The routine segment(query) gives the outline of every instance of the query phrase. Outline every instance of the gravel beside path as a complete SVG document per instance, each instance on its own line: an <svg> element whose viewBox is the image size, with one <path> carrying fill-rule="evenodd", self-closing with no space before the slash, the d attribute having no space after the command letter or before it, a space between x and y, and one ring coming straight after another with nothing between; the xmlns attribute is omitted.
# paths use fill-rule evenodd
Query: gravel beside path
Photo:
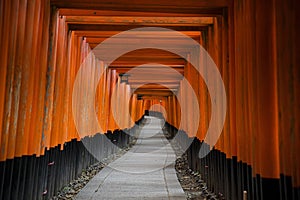
<svg viewBox="0 0 300 200"><path fill-rule="evenodd" d="M75 197L86 184L98 173L106 166L110 163L119 158L127 152L131 147L131 146L135 144L136 140L135 139L133 143L129 148L125 148L119 151L118 153L114 154L107 158L102 160L102 162L99 162L94 164L90 166L86 169L82 171L81 175L76 179L72 181L67 185L64 187L53 197L49 200L68 200L75 199Z"/></svg>

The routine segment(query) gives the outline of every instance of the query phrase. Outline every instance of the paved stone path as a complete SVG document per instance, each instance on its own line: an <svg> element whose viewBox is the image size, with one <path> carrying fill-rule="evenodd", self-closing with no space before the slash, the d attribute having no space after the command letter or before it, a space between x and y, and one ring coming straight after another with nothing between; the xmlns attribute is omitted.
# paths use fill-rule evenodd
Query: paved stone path
<svg viewBox="0 0 300 200"><path fill-rule="evenodd" d="M186 199L184 192L177 178L174 166L176 156L170 144L163 134L161 128L163 121L153 117L146 117L146 125L142 128L137 141L130 151L104 168L80 191L76 197L77 200L93 200L116 199Z"/></svg>

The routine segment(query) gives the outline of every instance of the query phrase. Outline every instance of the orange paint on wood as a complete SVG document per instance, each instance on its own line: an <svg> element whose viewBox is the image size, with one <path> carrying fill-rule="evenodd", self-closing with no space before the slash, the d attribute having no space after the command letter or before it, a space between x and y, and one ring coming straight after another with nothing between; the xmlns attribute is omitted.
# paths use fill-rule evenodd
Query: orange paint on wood
<svg viewBox="0 0 300 200"><path fill-rule="evenodd" d="M52 11L52 15L50 21L50 40L48 52L47 74L46 87L45 109L45 114L43 122L42 141L41 148L43 149L45 148L50 149L51 139L52 124L53 108L54 90L55 78L56 64L55 64L57 52L57 47L58 39L57 41L58 33L58 13L53 10Z"/></svg>
<svg viewBox="0 0 300 200"><path fill-rule="evenodd" d="M28 155L28 149L30 141L30 132L29 130L32 111L33 91L34 69L34 61L36 54L37 50L37 46L36 41L37 43L36 33L34 28L35 26L35 19L38 10L35 1L28 1L27 7L26 18L26 23L25 35L28 36L25 41L24 45L23 52L30 52L30 54L25 54L23 60L22 73L21 88L19 110L19 115L17 136L19 140L18 145L16 149L16 156Z"/></svg>
<svg viewBox="0 0 300 200"><path fill-rule="evenodd" d="M133 94L131 97L131 118L133 122L136 122L138 119L138 105L137 94ZM132 127L135 124L131 124Z"/></svg>
<svg viewBox="0 0 300 200"><path fill-rule="evenodd" d="M20 82L20 74L21 76L20 70L21 66L16 64L16 57L18 41L19 38L17 33L18 29L18 24L23 20L19 21L18 15L15 15L14 12L11 12L10 21L13 25L12 26L10 41L10 45L8 57L8 66L6 67L12 68L13 78L11 108L10 113L11 111L11 116L9 124L8 140L7 143L8 144L6 158L10 159L14 157L15 153L15 144L17 127L18 115L19 104ZM20 6L18 1L15 0L10 2L13 4L11 6L18 11Z"/></svg>
<svg viewBox="0 0 300 200"><path fill-rule="evenodd" d="M52 121L51 142L51 147L55 147L56 145L61 144L61 139L62 141L61 134L61 128L63 117L63 107L64 89L65 85L64 81L66 66L64 65L65 63L65 41L66 37L65 26L65 19L59 17L58 20L58 34L57 41L58 39L57 50L57 56L55 62L56 67L55 78L54 90L53 109Z"/></svg>
<svg viewBox="0 0 300 200"><path fill-rule="evenodd" d="M4 84L6 88L3 92L5 91L5 100L3 118L3 125L1 135L2 133L1 142L1 152L0 160L5 160L7 157L8 150L9 146L10 132L10 123L12 115L13 99L12 91L13 89L14 73L14 69L15 67L13 62L14 58L14 49L15 37L13 32L12 34L14 35L10 35L10 31L14 31L16 28L16 26L9 24L15 22L16 18L10 18L13 13L12 7L13 8L15 2L13 1L9 1L11 2L4 4L4 8L6 12L4 12L8 18L4 17L5 20L3 24L4 24L4 28L8 28L5 30L9 30L9 34L5 35L4 40L4 44L6 44L8 49L4 49L4 56L6 56L3 61L4 67L7 68L6 73L6 84Z"/></svg>
<svg viewBox="0 0 300 200"><path fill-rule="evenodd" d="M50 21L50 1L47 0L42 2L41 11L41 15L43 15L43 20L41 20L41 39L41 55L40 53L41 59L39 65L40 65L42 69L40 82L39 83L39 88L38 107L37 120L39 124L39 125L36 129L36 130L39 135L37 147L37 155L43 155L44 148L40 148L43 146L41 146L43 138L43 129L44 109L45 101L46 87L47 62L47 58L49 43L49 30L45 33L42 31L46 29L48 30Z"/></svg>
<svg viewBox="0 0 300 200"><path fill-rule="evenodd" d="M77 36L72 32L70 32L68 42L69 40L68 54L69 76L70 86L68 93L69 98L68 109L68 131L67 140L69 141L73 139L77 139L78 137L77 132L74 121L72 107L72 96L74 83L77 70L79 66L78 67L77 58L78 45L77 41L78 41Z"/></svg>
<svg viewBox="0 0 300 200"><path fill-rule="evenodd" d="M30 121L28 121L28 128L27 128L29 132L28 135L29 135L28 140L27 155L29 155L38 154L37 150L39 143L40 136L40 132L37 132L36 129L40 125L38 120L37 119L38 115L37 114L38 109L37 107L39 103L38 101L39 95L43 95L44 94L39 94L39 87L41 83L41 79L43 75L45 75L41 66L40 65L41 60L41 56L35 57L37 55L42 52L37 49L36 49L32 52L34 56L34 57L31 62L32 73L32 84L33 84L31 88L32 92L31 111ZM33 44L31 45L37 47L41 45L41 39L42 31L39 29L42 27L43 23L43 17L41 16L41 12L42 6L40 1L37 1L35 6L36 6L34 18L34 24L36 24L39 26L34 27L34 33L35 39Z"/></svg>
<svg viewBox="0 0 300 200"><path fill-rule="evenodd" d="M0 134L1 132L0 139L0 161L1 161L5 160L6 154L5 149L5 145L6 139L4 133L4 128L6 121L3 120L7 117L5 117L5 112L6 108L5 104L6 90L6 79L8 69L7 64L8 42L9 32L7 31L0 31L0 41L2 45L2 48L0 54L0 63L2 67L0 67ZM1 16L4 15L4 16L0 18L0 27L4 30L9 30L9 22L8 17L9 19L9 14L6 12L10 12L10 9L9 9L7 4L11 2L12 1L1 1L0 4Z"/></svg>
<svg viewBox="0 0 300 200"><path fill-rule="evenodd" d="M107 130L107 109L105 109L105 102L106 84L106 72L104 69L104 64L102 61L98 61L97 67L99 68L99 73L102 74L99 81L98 86L96 97L96 109L98 113L98 118L101 128L101 132L102 134L106 132Z"/></svg>
<svg viewBox="0 0 300 200"><path fill-rule="evenodd" d="M113 130L115 129L116 125L114 118L112 114L112 104L111 99L116 97L114 96L112 96L112 89L116 87L117 81L117 77L116 70L108 70L108 74L107 76L109 80L107 80L108 86L107 84L107 89L108 93L106 94L108 110L108 120L109 118L108 125L108 130L114 131Z"/></svg>
<svg viewBox="0 0 300 200"><path fill-rule="evenodd" d="M261 31L256 33L256 64L259 70L257 75L258 85L258 132L261 136L259 142L260 159L261 165L260 167L261 171L261 176L267 178L279 178L279 157L278 134L278 120L277 97L278 99L276 88L277 84L276 65L277 64L275 50L276 52L276 47L274 43L275 36L274 7L274 2L269 3L263 2L258 3L260 4L256 4L256 15L258 18L263 20L256 21L256 28ZM269 27L266 27L265 24L269 24Z"/></svg>

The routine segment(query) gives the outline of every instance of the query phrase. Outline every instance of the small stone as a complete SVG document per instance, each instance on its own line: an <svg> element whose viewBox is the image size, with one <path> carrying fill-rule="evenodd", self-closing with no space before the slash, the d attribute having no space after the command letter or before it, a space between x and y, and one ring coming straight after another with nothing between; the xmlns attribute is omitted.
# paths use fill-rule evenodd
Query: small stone
<svg viewBox="0 0 300 200"><path fill-rule="evenodd" d="M66 198L70 198L74 195L69 194L68 195L67 193Z"/></svg>
<svg viewBox="0 0 300 200"><path fill-rule="evenodd" d="M79 190L77 189L81 188L81 184L76 184L74 187L75 190Z"/></svg>

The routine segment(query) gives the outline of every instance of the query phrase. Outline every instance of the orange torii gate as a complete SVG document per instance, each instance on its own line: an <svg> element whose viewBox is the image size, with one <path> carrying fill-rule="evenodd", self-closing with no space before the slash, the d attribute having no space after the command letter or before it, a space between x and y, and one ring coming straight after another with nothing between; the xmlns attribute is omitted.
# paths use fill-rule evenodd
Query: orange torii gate
<svg viewBox="0 0 300 200"><path fill-rule="evenodd" d="M150 49L125 55L110 66L105 61L88 55L97 44L113 35L138 25L132 21L136 18L144 26L160 21L157 25L170 27L187 35L203 46L214 60L222 77L226 89L228 110L222 134L214 147L213 156L203 161L214 166L222 177L228 181L229 188L222 189L215 177L211 179L210 187L214 185L232 199L238 199L243 189L252 191L252 196L264 197L272 192L268 185L274 184L278 195L284 198L292 194L295 198L300 185L300 162L298 154L300 150L299 93L299 37L298 14L295 9L298 5L297 0L263 2L258 0L242 0L237 2L231 0L167 1L163 1L160 5L146 0L140 5L135 1L130 4L122 0L117 0L122 6L108 4L98 1L75 1L37 0L33 1L5 0L0 3L1 14L0 25L1 54L0 61L0 161L4 163L17 158L30 157L35 158L45 158L50 150L57 148L64 152L67 143L74 141L81 141L82 136L77 132L72 111L72 100L73 86L79 69L84 59L91 68L85 75L90 78L81 85L95 83L97 73L103 73L96 90L94 107L103 134L109 131L128 129L144 115L145 111L153 107L156 112L155 104L161 105L166 111L167 122L175 128L192 136L191 131L197 127L196 137L200 143L204 141L211 118L211 98L203 78L189 62L195 55L187 53L184 59L171 54ZM158 80L164 83L176 85L174 91L161 89L152 90L143 88L145 95L140 99L138 91L131 95L131 83L121 83L119 73L148 62L151 57L155 61L168 65L181 74L188 80L196 95L200 112L200 122L194 121L196 115L194 111L197 105L186 100L191 95L182 81L166 80ZM176 42L176 37L163 34L158 42L163 42L167 37L171 42ZM200 65L207 65L204 57L200 53L199 58ZM94 125L87 122L81 126L93 130ZM91 132L82 135L91 138L97 134ZM127 113L131 113L131 120L121 117ZM232 180L222 169L228 167ZM116 101L116 110L112 109L112 98ZM196 153L192 162L199 163ZM191 113L186 118L182 118L183 113ZM90 96L85 96L85 101L90 102ZM151 37L151 33L144 33L147 37ZM211 177L218 176L210 172ZM213 159L221 162L212 163ZM184 46L181 41L178 45ZM117 112L115 117L112 112ZM146 52L151 55L147 57Z"/></svg>

